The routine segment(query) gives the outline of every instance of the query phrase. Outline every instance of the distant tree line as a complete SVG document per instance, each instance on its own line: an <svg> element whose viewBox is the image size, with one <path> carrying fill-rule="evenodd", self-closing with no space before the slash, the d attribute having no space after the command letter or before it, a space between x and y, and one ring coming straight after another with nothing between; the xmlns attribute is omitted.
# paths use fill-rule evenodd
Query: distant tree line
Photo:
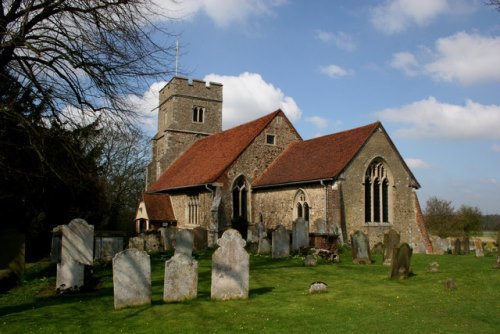
<svg viewBox="0 0 500 334"><path fill-rule="evenodd" d="M483 215L483 216L481 220L481 230L484 231L500 231L500 215Z"/></svg>
<svg viewBox="0 0 500 334"><path fill-rule="evenodd" d="M483 218L481 211L476 207L462 205L457 211L453 206L451 201L447 201L436 197L432 197L427 200L424 214L426 223L430 233L443 238L453 236L468 236L481 230Z"/></svg>

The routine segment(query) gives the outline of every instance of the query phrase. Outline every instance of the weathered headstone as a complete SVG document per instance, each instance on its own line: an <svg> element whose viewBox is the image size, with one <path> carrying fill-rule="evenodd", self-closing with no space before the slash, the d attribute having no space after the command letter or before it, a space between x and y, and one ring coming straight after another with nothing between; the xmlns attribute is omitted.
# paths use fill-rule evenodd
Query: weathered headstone
<svg viewBox="0 0 500 334"><path fill-rule="evenodd" d="M182 229L177 232L176 237L176 242L175 253L181 253L185 254L189 256L192 256L193 244L194 243L193 234L191 230L186 229Z"/></svg>
<svg viewBox="0 0 500 334"><path fill-rule="evenodd" d="M212 254L212 271L211 294L211 298L215 300L244 299L248 298L249 288L249 256L244 247L246 243L242 238L239 232L234 229L227 229L217 243L220 247Z"/></svg>
<svg viewBox="0 0 500 334"><path fill-rule="evenodd" d="M433 253L438 255L442 255L446 253L448 253L449 249L451 249L450 243L448 239L441 238L437 236L431 236L431 242L433 246Z"/></svg>
<svg viewBox="0 0 500 334"><path fill-rule="evenodd" d="M379 242L375 244L371 251L371 254L379 254L383 256L384 255L384 251L385 247L384 248L384 243L380 242Z"/></svg>
<svg viewBox="0 0 500 334"><path fill-rule="evenodd" d="M292 229L292 251L296 251L300 249L300 248L307 247L309 244L309 232L308 223L305 222L302 218L298 218L293 224Z"/></svg>
<svg viewBox="0 0 500 334"><path fill-rule="evenodd" d="M207 229L199 226L192 230L193 234L193 249L198 251L201 250L207 249L208 245L208 236Z"/></svg>
<svg viewBox="0 0 500 334"><path fill-rule="evenodd" d="M400 246L394 249L391 265L390 278L393 279L404 279L409 277L411 268L410 267L412 252L411 247L406 243L402 243Z"/></svg>
<svg viewBox="0 0 500 334"><path fill-rule="evenodd" d="M457 289L457 285L455 279L451 278L449 278L444 282L444 286L445 290L450 291L455 290Z"/></svg>
<svg viewBox="0 0 500 334"><path fill-rule="evenodd" d="M61 229L62 230L61 251L61 261L57 265L56 289L61 291L68 290L76 290L80 288L84 285L84 265L93 265L94 229L93 225L89 225L85 220L77 218L72 220L68 225L63 225Z"/></svg>
<svg viewBox="0 0 500 334"><path fill-rule="evenodd" d="M290 236L288 232L283 225L279 225L272 233L272 258L279 258L288 257L290 254Z"/></svg>
<svg viewBox="0 0 500 334"><path fill-rule="evenodd" d="M163 227L158 230L160 230L160 234L161 244L163 248L163 251L170 251L175 249L175 244L177 229L177 227L173 226L169 227Z"/></svg>
<svg viewBox="0 0 500 334"><path fill-rule="evenodd" d="M261 238L259 241L257 253L260 254L270 254L271 252L271 247L272 249L271 243L268 238Z"/></svg>
<svg viewBox="0 0 500 334"><path fill-rule="evenodd" d="M353 262L357 264L371 264L371 260L369 244L369 240L366 234L359 230L354 232L354 233L351 237L351 242Z"/></svg>
<svg viewBox="0 0 500 334"><path fill-rule="evenodd" d="M484 256L484 252L482 243L481 239L477 238L473 240L475 241L474 242L475 250L476 257L482 257Z"/></svg>
<svg viewBox="0 0 500 334"><path fill-rule="evenodd" d="M463 241L463 254L465 255L469 255L470 251L470 241L469 237L465 237Z"/></svg>
<svg viewBox="0 0 500 334"><path fill-rule="evenodd" d="M387 233L384 234L384 244L385 248L383 260L383 264L386 265L391 265L392 257L393 252L395 248L399 246L400 242L400 234L396 231L394 229L390 229Z"/></svg>
<svg viewBox="0 0 500 334"><path fill-rule="evenodd" d="M311 255L307 255L304 259L304 266L311 267L316 266L317 264L317 260L315 256Z"/></svg>
<svg viewBox="0 0 500 334"><path fill-rule="evenodd" d="M137 306L151 303L151 268L150 257L145 251L129 248L115 255L113 259L113 278L114 300L114 308L118 309L130 306Z"/></svg>
<svg viewBox="0 0 500 334"><path fill-rule="evenodd" d="M439 263L435 261L434 261L430 263L427 268L427 272L432 272L430 273L439 272Z"/></svg>
<svg viewBox="0 0 500 334"><path fill-rule="evenodd" d="M461 253L461 242L459 238L456 238L454 242L453 254L456 255L460 255Z"/></svg>
<svg viewBox="0 0 500 334"><path fill-rule="evenodd" d="M164 291L163 300L166 302L177 301L181 301L196 298L197 294L198 276L198 262L191 257L183 253L176 253L172 258L165 262L165 268Z"/></svg>
<svg viewBox="0 0 500 334"><path fill-rule="evenodd" d="M129 241L128 248L135 249L143 251L145 250L145 239L140 236L135 237L129 238Z"/></svg>
<svg viewBox="0 0 500 334"><path fill-rule="evenodd" d="M161 247L160 235L159 232L155 231L151 233L145 233L143 237L145 242L145 250L150 253L156 253L160 251Z"/></svg>

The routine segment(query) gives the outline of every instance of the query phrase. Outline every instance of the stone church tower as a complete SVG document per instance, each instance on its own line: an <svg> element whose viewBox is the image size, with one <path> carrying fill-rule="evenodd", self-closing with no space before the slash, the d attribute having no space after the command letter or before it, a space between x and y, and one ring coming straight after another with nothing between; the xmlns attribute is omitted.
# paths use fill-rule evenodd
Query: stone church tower
<svg viewBox="0 0 500 334"><path fill-rule="evenodd" d="M217 83L209 83L199 80L193 80L189 82L187 78L179 77L173 77L159 93L159 104L157 133L152 140L152 160L148 167L147 180L147 187L157 180L161 175L179 156L197 140L218 132L222 131L222 85Z"/></svg>

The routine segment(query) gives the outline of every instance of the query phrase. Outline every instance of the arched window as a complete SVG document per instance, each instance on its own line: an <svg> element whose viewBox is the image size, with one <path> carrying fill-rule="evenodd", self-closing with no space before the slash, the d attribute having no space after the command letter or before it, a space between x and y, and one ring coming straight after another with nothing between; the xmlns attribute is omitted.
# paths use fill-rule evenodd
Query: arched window
<svg viewBox="0 0 500 334"><path fill-rule="evenodd" d="M199 208L200 206L199 195L192 195L188 197L187 208L186 207L187 215L187 220L188 224L200 225L200 212Z"/></svg>
<svg viewBox="0 0 500 334"><path fill-rule="evenodd" d="M378 160L371 163L366 172L364 185L365 199L365 223L388 223L390 218L389 212L390 210L390 205L389 186L390 182L388 172L386 167L382 161Z"/></svg>
<svg viewBox="0 0 500 334"><path fill-rule="evenodd" d="M242 218L247 220L247 189L245 180L244 176L241 176L235 181L232 192L233 206L233 219Z"/></svg>
<svg viewBox="0 0 500 334"><path fill-rule="evenodd" d="M309 221L309 214L310 208L306 198L305 192L303 190L299 190L296 194L294 199L295 205L294 219L300 218L304 219L305 222Z"/></svg>

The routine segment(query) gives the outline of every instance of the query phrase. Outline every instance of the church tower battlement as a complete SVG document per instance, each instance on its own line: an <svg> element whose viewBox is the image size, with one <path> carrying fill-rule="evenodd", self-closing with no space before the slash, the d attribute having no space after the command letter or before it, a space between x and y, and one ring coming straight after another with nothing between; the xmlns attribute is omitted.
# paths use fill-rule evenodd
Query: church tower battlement
<svg viewBox="0 0 500 334"><path fill-rule="evenodd" d="M197 140L212 134L222 132L222 114L223 88L222 84L193 79L191 83L187 78L175 76L160 90L157 133L152 140L152 160L148 167L147 187L157 180L163 172L167 168L188 148Z"/></svg>

